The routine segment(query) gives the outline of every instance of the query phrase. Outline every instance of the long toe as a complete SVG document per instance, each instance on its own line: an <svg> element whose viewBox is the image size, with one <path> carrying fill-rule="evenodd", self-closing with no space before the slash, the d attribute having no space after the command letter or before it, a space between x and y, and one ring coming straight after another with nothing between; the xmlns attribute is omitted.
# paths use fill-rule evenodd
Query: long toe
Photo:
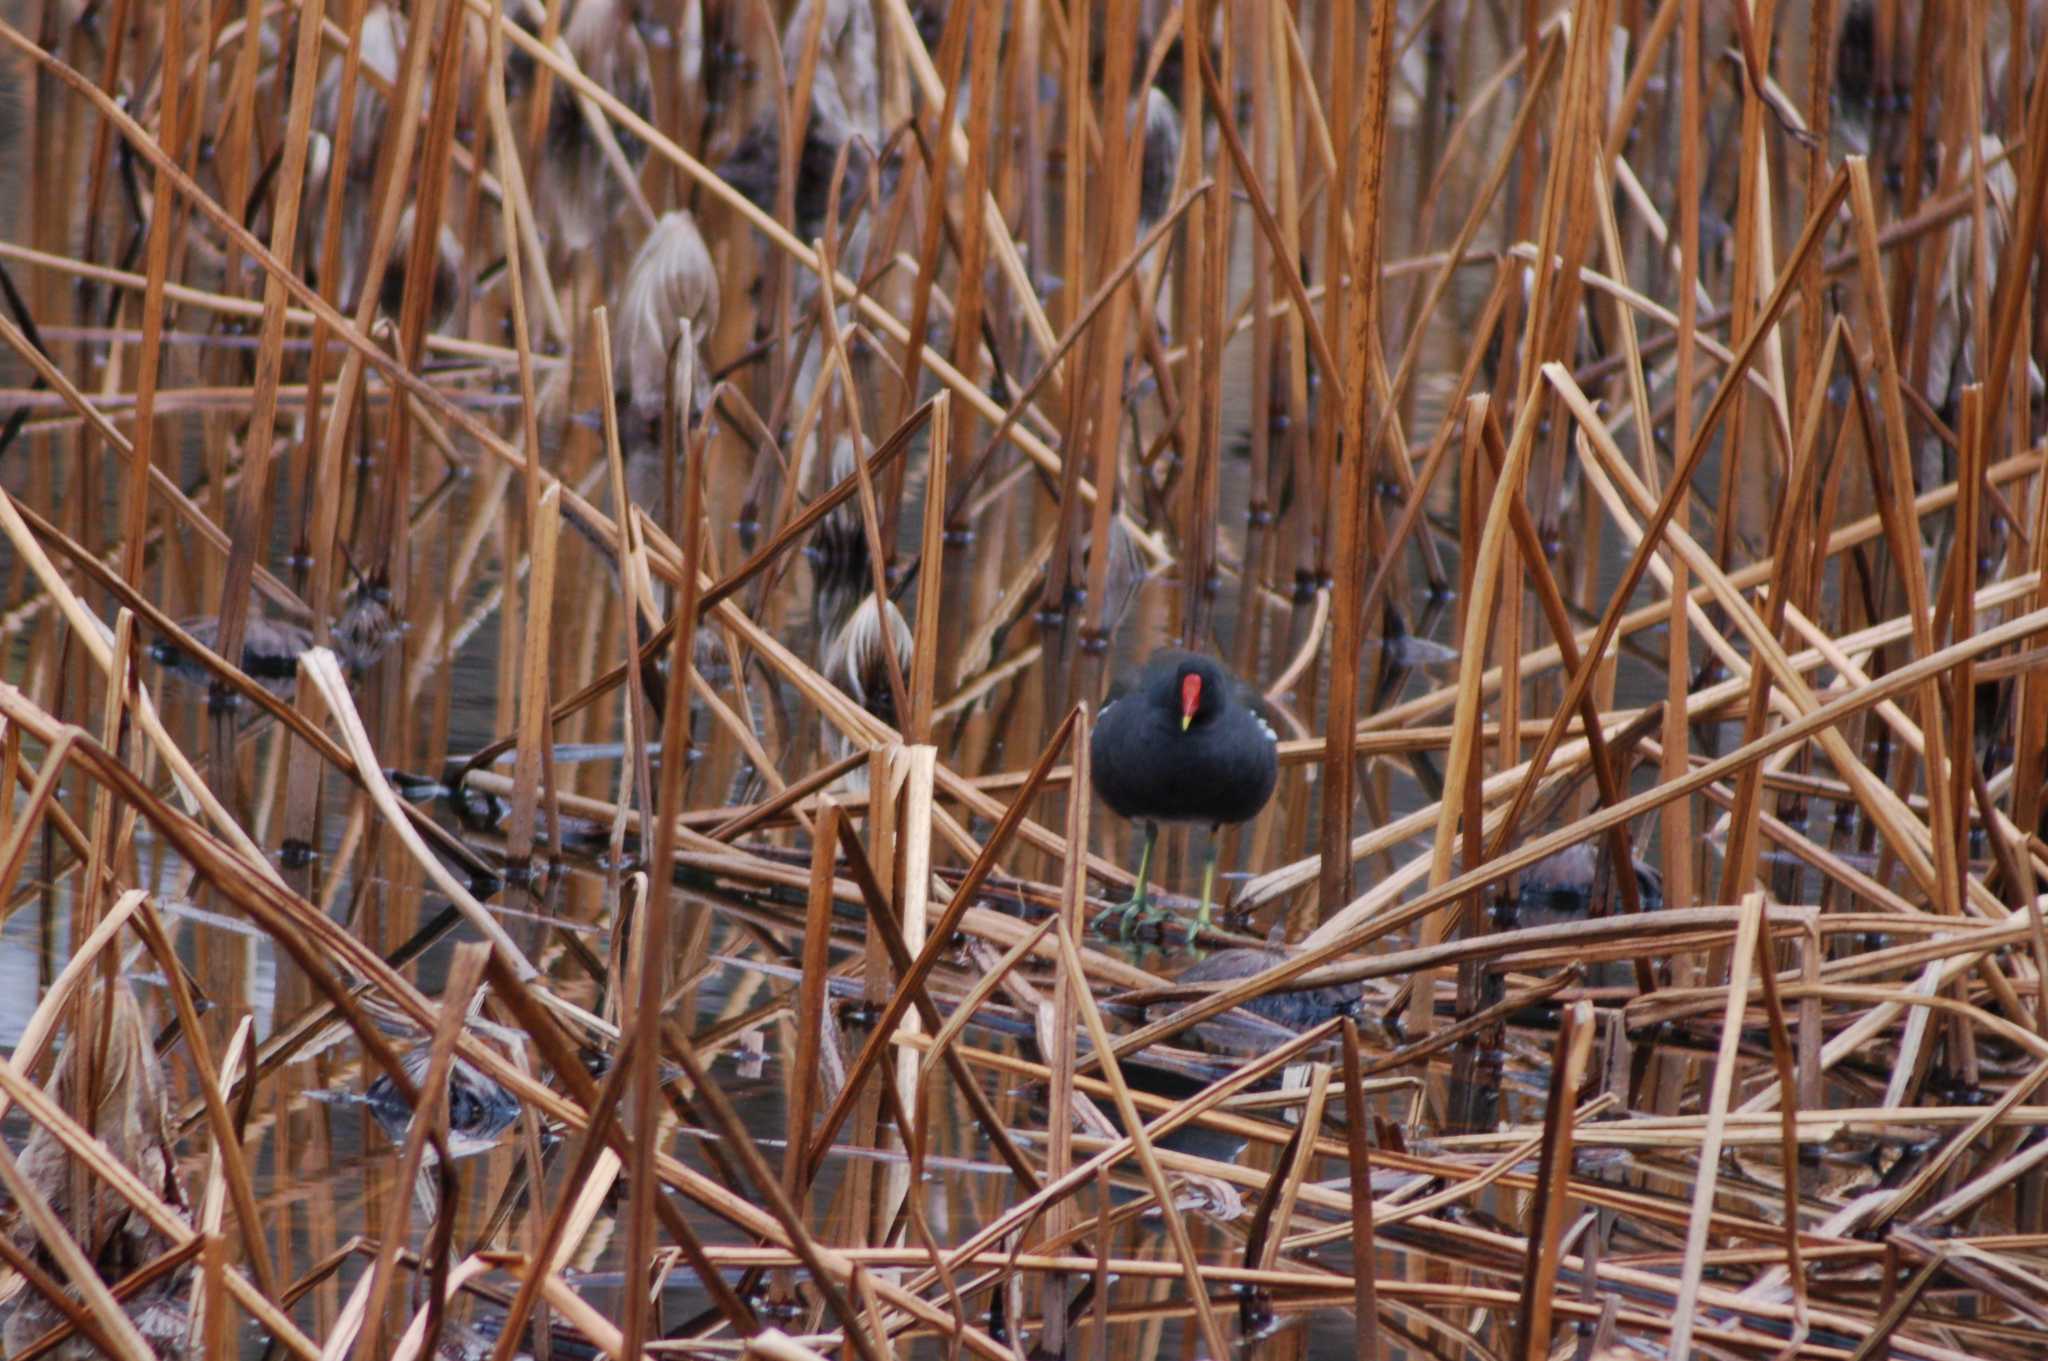
<svg viewBox="0 0 2048 1361"><path fill-rule="evenodd" d="M1128 941L1153 908L1145 898L1134 898L1109 907L1092 919L1091 927L1097 934L1109 935L1110 923L1115 922L1115 935Z"/></svg>
<svg viewBox="0 0 2048 1361"><path fill-rule="evenodd" d="M1156 928L1162 931L1173 919L1173 911L1154 899L1143 904L1133 903L1128 907L1122 934L1126 939Z"/></svg>
<svg viewBox="0 0 2048 1361"><path fill-rule="evenodd" d="M1157 928L1163 941L1179 919L1172 909L1161 903L1154 903L1139 915L1139 925L1143 928Z"/></svg>

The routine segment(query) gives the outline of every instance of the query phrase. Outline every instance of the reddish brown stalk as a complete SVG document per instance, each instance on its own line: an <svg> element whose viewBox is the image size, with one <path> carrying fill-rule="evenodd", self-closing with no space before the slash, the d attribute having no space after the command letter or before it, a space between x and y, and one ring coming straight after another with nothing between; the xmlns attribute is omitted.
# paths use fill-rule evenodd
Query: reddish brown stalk
<svg viewBox="0 0 2048 1361"><path fill-rule="evenodd" d="M1561 1265L1559 1245L1569 1207L1567 1197L1573 1158L1574 1112L1591 1049L1594 1016L1591 1004L1580 1000L1564 1012L1558 1036L1545 1117L1535 1200L1531 1208L1527 1274L1522 1296L1519 1329L1521 1355L1529 1361L1541 1361L1549 1355L1553 1298Z"/></svg>
<svg viewBox="0 0 2048 1361"><path fill-rule="evenodd" d="M1327 720L1328 744L1323 772L1321 834L1322 867L1318 883L1318 911L1326 921L1350 895L1350 832L1353 797L1355 731L1359 696L1356 663L1366 622L1362 615L1362 582L1348 569L1339 575L1334 588L1331 679ZM1361 137L1354 220L1358 227L1350 264L1353 287L1345 349L1348 374L1361 375L1378 352L1379 266L1378 227L1388 105L1393 75L1391 56L1394 22L1389 6L1374 9L1368 45L1366 124ZM1367 397L1368 384L1361 380L1346 385L1340 486L1336 500L1336 561L1346 564L1362 562L1374 450L1367 447L1371 407Z"/></svg>
<svg viewBox="0 0 2048 1361"><path fill-rule="evenodd" d="M1371 1183L1371 1158L1367 1122L1369 1117L1363 1090L1359 1035L1355 1024L1347 1018L1342 1027L1345 1111L1350 1177L1354 1266L1354 1317L1359 1361L1378 1361L1382 1354L1379 1332L1377 1293L1377 1275Z"/></svg>

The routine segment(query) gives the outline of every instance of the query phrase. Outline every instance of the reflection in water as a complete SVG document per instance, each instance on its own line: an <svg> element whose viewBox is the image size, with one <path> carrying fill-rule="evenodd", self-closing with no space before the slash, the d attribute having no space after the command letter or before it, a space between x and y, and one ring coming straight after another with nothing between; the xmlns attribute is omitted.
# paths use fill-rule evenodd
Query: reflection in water
<svg viewBox="0 0 2048 1361"><path fill-rule="evenodd" d="M466 1059L456 1056L449 1067L445 1103L450 1156L459 1157L488 1150L518 1119L522 1109L517 1099ZM365 1103L394 1144L406 1141L414 1113L388 1074L379 1074L365 1093ZM417 1087L427 1076L433 1046L420 1044L401 1057L401 1069Z"/></svg>

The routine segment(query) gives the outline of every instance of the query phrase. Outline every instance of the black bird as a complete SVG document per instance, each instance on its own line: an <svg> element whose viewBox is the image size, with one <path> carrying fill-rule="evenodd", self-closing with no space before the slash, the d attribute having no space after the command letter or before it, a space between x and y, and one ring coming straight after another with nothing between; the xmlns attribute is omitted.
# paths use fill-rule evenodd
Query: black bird
<svg viewBox="0 0 2048 1361"><path fill-rule="evenodd" d="M1118 682L1101 711L1090 742L1093 783L1097 794L1119 815L1144 824L1145 840L1134 898L1097 918L1098 929L1112 914L1121 916L1121 934L1128 935L1141 922L1156 915L1147 895L1149 868L1161 821L1207 823L1213 830L1205 860L1201 906L1189 939L1209 925L1216 864L1215 828L1249 820L1267 804L1277 781L1277 737L1256 709L1257 695L1212 658L1175 648L1155 650L1138 676Z"/></svg>

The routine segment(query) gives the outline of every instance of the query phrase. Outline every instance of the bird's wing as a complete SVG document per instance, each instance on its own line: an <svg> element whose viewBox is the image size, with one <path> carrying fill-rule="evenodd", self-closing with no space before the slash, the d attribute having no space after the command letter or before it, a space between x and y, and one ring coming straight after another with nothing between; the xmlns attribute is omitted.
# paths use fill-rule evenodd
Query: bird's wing
<svg viewBox="0 0 2048 1361"><path fill-rule="evenodd" d="M1233 678L1235 689L1235 697L1251 715L1263 731L1268 741L1277 744L1279 737L1264 694L1254 686L1238 678Z"/></svg>
<svg viewBox="0 0 2048 1361"><path fill-rule="evenodd" d="M1112 679L1108 692L1102 701L1098 713L1098 717L1120 699L1126 696L1138 687L1139 676L1125 670Z"/></svg>

